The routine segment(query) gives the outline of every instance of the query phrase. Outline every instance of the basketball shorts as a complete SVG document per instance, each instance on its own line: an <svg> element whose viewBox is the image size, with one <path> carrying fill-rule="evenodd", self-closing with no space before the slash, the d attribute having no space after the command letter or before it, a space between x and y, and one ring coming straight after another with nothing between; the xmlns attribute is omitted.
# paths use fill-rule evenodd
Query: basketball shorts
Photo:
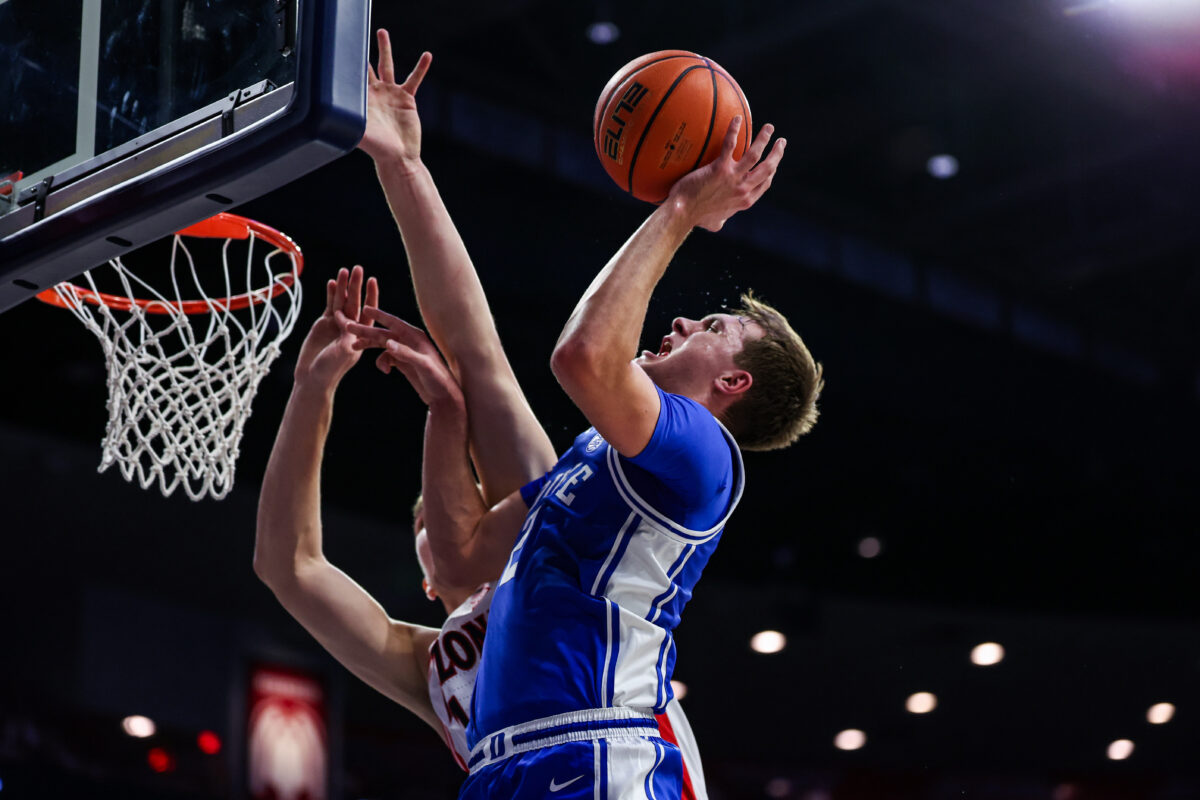
<svg viewBox="0 0 1200 800"><path fill-rule="evenodd" d="M682 797L684 786L682 757L677 747L659 737L652 713L641 714L628 709L595 709L550 717L500 731L481 740L471 752L470 773L459 794L460 800L490 800L501 797L519 800L669 800Z"/></svg>

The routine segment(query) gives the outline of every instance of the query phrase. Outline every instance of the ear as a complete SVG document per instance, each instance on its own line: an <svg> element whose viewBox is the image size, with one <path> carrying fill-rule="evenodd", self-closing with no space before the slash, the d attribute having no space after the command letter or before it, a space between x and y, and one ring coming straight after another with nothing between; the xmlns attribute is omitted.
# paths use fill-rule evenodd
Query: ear
<svg viewBox="0 0 1200 800"><path fill-rule="evenodd" d="M431 601L434 601L438 599L438 595L431 586L426 578L422 578L422 588L425 593L427 598Z"/></svg>
<svg viewBox="0 0 1200 800"><path fill-rule="evenodd" d="M726 396L739 395L749 390L753 382L752 376L748 371L737 369L724 372L714 381L714 386L717 393Z"/></svg>

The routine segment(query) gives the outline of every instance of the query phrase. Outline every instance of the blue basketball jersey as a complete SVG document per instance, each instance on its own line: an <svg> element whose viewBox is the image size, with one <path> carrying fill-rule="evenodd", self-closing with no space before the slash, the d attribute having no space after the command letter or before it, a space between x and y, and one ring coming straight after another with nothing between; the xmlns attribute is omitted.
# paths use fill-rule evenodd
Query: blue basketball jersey
<svg viewBox="0 0 1200 800"><path fill-rule="evenodd" d="M740 452L733 438L707 409L690 399L660 391L661 409L653 436L644 450L632 459L621 456L592 428L580 435L548 474L521 489L530 509L494 595L467 735L471 747L493 732L533 720L585 709L628 707L662 713L672 696L670 681L675 658L672 631L740 496L744 482Z"/></svg>

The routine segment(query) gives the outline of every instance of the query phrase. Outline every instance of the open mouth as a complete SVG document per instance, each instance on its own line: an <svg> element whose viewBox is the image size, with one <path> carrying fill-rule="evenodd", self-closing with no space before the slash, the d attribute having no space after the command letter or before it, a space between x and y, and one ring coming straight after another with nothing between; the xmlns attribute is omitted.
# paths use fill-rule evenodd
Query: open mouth
<svg viewBox="0 0 1200 800"><path fill-rule="evenodd" d="M664 336L660 345L658 353L652 353L648 350L642 350L642 356L644 360L647 356L650 359L665 359L666 356L671 353L671 338Z"/></svg>
<svg viewBox="0 0 1200 800"><path fill-rule="evenodd" d="M655 358L660 359L665 357L671 352L672 346L669 337L664 337L661 344L658 352L654 353L648 350L644 350L642 354L643 358Z"/></svg>

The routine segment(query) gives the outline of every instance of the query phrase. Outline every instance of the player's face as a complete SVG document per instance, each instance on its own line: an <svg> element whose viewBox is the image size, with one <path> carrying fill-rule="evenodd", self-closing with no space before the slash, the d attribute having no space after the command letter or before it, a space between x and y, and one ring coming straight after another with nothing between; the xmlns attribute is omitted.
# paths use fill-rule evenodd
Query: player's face
<svg viewBox="0 0 1200 800"><path fill-rule="evenodd" d="M694 397L701 396L695 393L706 391L711 382L730 371L739 370L734 361L746 342L762 337L765 332L758 324L748 319L725 313L709 315L699 320L680 317L673 320L671 333L664 337L657 352L646 351L636 360L659 387L665 390Z"/></svg>

